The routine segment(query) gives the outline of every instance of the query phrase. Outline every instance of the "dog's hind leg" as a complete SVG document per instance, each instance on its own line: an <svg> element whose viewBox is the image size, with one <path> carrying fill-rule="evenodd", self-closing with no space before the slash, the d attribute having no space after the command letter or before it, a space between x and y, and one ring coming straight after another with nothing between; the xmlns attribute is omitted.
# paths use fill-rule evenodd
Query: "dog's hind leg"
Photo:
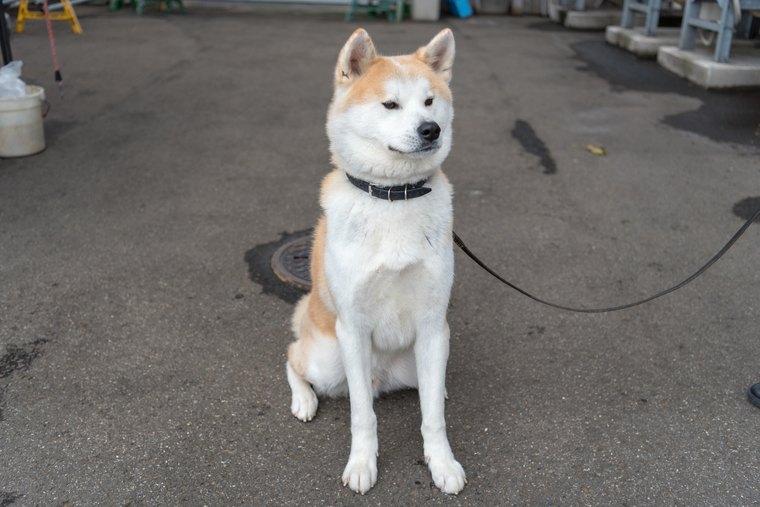
<svg viewBox="0 0 760 507"><path fill-rule="evenodd" d="M292 393L291 410L294 416L302 421L307 422L312 420L316 414L318 404L318 400L316 395L309 383L305 381L304 377L296 372L289 360L286 365L288 381L290 385Z"/></svg>
<svg viewBox="0 0 760 507"><path fill-rule="evenodd" d="M306 295L299 303L296 308L293 319L293 328L298 339L288 347L288 358L286 366L288 380L292 393L291 411L295 417L305 422L311 420L316 414L318 403L317 396L309 383L305 378L309 360L310 336L304 336L303 332L308 305L310 295Z"/></svg>
<svg viewBox="0 0 760 507"><path fill-rule="evenodd" d="M303 298L296 308L293 319L293 329L298 339L288 348L287 375L292 393L291 412L301 421L309 421L315 417L318 405L317 393L331 396L344 395L347 389L340 353L335 335L324 314L316 295L312 293Z"/></svg>

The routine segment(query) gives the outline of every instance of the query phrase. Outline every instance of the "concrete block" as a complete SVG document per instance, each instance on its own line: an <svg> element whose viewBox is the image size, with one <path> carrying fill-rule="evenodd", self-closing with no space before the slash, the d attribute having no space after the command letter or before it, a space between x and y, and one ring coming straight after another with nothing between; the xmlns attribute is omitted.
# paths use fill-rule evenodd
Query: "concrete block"
<svg viewBox="0 0 760 507"><path fill-rule="evenodd" d="M656 58L660 47L665 46L673 46L678 44L680 28L658 28L657 36L647 36L644 32L644 28L638 28L628 29L617 26L608 26L606 30L605 36L608 43L621 47L643 58Z"/></svg>
<svg viewBox="0 0 760 507"><path fill-rule="evenodd" d="M600 9L598 10L580 11L568 10L565 18L564 25L568 28L586 30L605 30L607 26L619 23L621 16L621 11L617 9Z"/></svg>
<svg viewBox="0 0 760 507"><path fill-rule="evenodd" d="M616 8L607 8L582 11L577 11L567 7L551 2L549 5L549 17L554 21L563 25L567 28L585 30L604 30L607 26L619 23L621 15L621 11Z"/></svg>
<svg viewBox="0 0 760 507"><path fill-rule="evenodd" d="M619 40L620 34L624 29L617 25L611 25L606 27L605 32L605 38L606 42L612 45L619 46Z"/></svg>
<svg viewBox="0 0 760 507"><path fill-rule="evenodd" d="M719 89L760 87L760 53L752 45L733 44L729 63L720 63L713 61L713 48L698 48L694 50L682 50L675 46L664 46L659 49L657 60L660 65L672 72L708 89Z"/></svg>

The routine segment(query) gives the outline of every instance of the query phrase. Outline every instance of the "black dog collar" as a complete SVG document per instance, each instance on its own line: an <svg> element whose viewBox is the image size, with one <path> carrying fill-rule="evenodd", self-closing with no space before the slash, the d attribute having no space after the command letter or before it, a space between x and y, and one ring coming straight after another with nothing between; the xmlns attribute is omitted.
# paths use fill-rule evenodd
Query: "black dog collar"
<svg viewBox="0 0 760 507"><path fill-rule="evenodd" d="M378 186L352 176L346 172L347 179L355 186L373 197L385 200L392 201L407 200L422 196L432 191L432 189L424 186L427 180L422 180L416 183L394 186Z"/></svg>

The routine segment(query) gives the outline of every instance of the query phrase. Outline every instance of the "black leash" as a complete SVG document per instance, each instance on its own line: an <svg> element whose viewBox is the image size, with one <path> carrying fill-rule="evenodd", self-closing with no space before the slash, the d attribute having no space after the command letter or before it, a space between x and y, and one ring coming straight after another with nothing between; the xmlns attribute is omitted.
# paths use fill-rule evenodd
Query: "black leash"
<svg viewBox="0 0 760 507"><path fill-rule="evenodd" d="M453 236L455 244L478 265L501 282L518 292L537 302L554 308L577 313L604 313L622 310L638 306L671 293L685 286L703 274L728 251L760 215L760 207L754 213L724 246L720 251L698 270L686 279L674 286L641 300L616 306L600 308L576 308L553 303L534 296L525 290L508 281L495 272L469 250L460 237L454 231Z"/></svg>

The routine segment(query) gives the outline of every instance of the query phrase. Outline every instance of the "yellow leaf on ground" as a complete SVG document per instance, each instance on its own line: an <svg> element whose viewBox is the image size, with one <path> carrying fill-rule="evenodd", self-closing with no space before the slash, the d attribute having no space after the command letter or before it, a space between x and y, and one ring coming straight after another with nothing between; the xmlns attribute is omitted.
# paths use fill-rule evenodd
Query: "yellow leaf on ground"
<svg viewBox="0 0 760 507"><path fill-rule="evenodd" d="M598 146L590 144L586 144L586 149L591 153L598 156L602 156L606 155L606 151L605 148Z"/></svg>

